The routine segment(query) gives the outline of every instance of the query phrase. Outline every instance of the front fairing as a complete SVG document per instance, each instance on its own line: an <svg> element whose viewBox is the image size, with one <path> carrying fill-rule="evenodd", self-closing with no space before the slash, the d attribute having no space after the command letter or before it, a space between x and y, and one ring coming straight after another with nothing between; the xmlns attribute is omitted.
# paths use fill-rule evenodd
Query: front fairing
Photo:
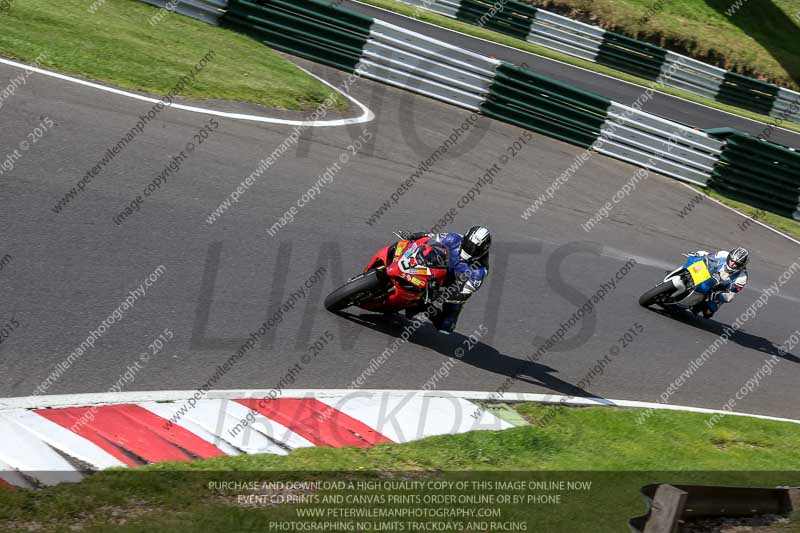
<svg viewBox="0 0 800 533"><path fill-rule="evenodd" d="M667 304L686 308L690 308L704 301L716 283L715 279L707 267L705 262L701 256L689 255L685 264L669 273L664 277L663 281L672 281L677 290L671 295L672 301ZM694 282L698 279L703 280L699 283Z"/></svg>
<svg viewBox="0 0 800 533"><path fill-rule="evenodd" d="M707 270L710 277L699 283L695 283L693 286L693 291L698 293L705 294L710 293L719 282L718 267L715 262L707 259L707 256L702 256L690 255L682 268L688 271L692 269L693 266L703 264Z"/></svg>
<svg viewBox="0 0 800 533"><path fill-rule="evenodd" d="M387 269L387 274L392 277L403 279L412 285L408 288L423 290L428 287L431 281L435 281L442 285L446 277L448 260L447 249L438 243L427 244L421 241L403 244L399 243L393 261Z"/></svg>
<svg viewBox="0 0 800 533"><path fill-rule="evenodd" d="M431 281L435 281L440 287L445 281L448 273L446 266L449 260L446 255L433 262L430 253L430 246L444 246L434 241L430 242L424 250L428 255L420 256L418 252L429 241L427 237L414 241L402 240L383 248L374 256L367 269L374 268L381 265L385 265L385 274L392 285L385 298L380 301L366 302L359 306L365 309L379 311L383 311L413 307L425 301ZM442 265L446 268L436 268Z"/></svg>

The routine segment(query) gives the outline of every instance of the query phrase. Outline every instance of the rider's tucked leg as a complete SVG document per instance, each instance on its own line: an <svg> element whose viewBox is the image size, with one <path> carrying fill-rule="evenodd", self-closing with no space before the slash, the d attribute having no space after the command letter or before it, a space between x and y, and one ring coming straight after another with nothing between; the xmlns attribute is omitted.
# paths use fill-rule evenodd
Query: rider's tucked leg
<svg viewBox="0 0 800 533"><path fill-rule="evenodd" d="M454 330L459 316L463 306L461 303L455 303L447 302L443 304L440 312L431 317L431 320L435 327L439 330L446 333L452 333Z"/></svg>

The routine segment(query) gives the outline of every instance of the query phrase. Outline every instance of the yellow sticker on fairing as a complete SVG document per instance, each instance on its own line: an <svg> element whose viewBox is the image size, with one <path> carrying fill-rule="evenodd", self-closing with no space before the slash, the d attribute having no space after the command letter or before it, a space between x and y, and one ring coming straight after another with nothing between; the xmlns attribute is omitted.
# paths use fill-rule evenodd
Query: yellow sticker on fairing
<svg viewBox="0 0 800 533"><path fill-rule="evenodd" d="M693 280L695 285L699 285L711 278L712 276L707 267L704 261L699 261L694 263L687 268Z"/></svg>
<svg viewBox="0 0 800 533"><path fill-rule="evenodd" d="M409 241L399 241L396 247L396 248L394 256L394 260L396 260L401 256L403 252L406 248L409 243Z"/></svg>

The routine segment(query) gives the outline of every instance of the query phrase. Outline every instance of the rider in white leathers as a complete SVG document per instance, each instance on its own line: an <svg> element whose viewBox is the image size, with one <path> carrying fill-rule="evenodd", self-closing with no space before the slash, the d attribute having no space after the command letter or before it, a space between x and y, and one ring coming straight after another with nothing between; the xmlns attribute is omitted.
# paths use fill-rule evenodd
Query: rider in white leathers
<svg viewBox="0 0 800 533"><path fill-rule="evenodd" d="M708 258L709 269L712 274L718 274L719 282L716 289L705 302L699 304L692 309L696 313L703 313L704 318L711 318L718 310L721 305L731 302L736 294L744 288L748 280L746 267L749 257L748 251L740 246L729 252L721 251L711 254L706 251L696 251L694 255Z"/></svg>

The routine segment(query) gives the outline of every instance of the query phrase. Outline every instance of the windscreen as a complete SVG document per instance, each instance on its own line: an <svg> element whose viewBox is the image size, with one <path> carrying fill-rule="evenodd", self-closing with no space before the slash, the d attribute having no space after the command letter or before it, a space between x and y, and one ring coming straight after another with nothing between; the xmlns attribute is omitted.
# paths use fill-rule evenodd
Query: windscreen
<svg viewBox="0 0 800 533"><path fill-rule="evenodd" d="M418 265L441 269L448 267L449 262L448 251L444 245L437 243L435 244L426 244L419 247L414 256Z"/></svg>

